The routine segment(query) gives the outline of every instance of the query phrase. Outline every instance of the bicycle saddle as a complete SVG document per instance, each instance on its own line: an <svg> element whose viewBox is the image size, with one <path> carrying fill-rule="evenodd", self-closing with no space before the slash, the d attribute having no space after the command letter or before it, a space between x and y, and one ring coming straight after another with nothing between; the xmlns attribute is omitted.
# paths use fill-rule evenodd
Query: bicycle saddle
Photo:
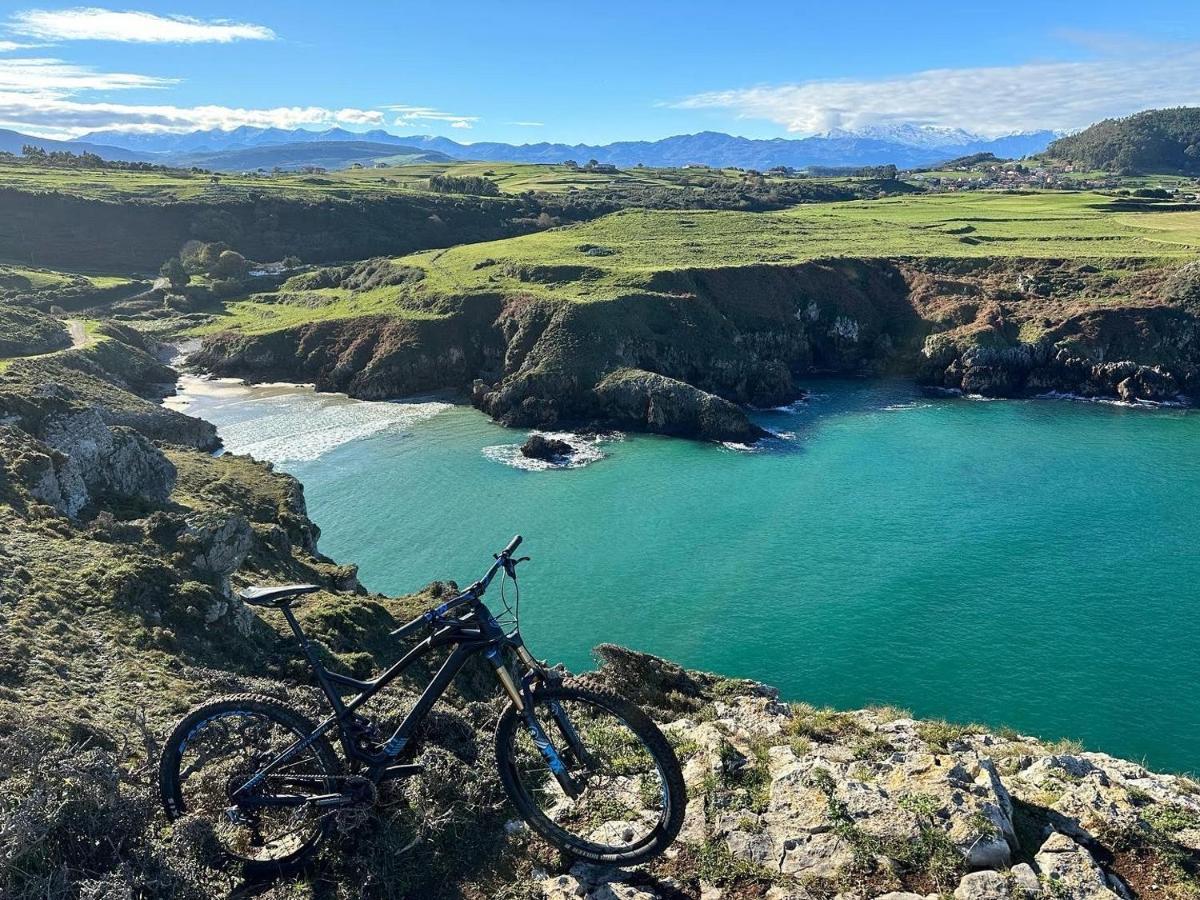
<svg viewBox="0 0 1200 900"><path fill-rule="evenodd" d="M267 607L272 606L282 606L297 596L314 592L320 590L319 586L311 584L294 584L290 585L249 587L240 591L239 595L243 601L252 605Z"/></svg>

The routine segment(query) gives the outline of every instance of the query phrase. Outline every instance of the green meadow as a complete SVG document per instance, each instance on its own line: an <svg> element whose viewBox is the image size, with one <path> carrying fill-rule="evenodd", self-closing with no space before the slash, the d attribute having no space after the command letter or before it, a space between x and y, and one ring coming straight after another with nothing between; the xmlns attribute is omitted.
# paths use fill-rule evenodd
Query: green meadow
<svg viewBox="0 0 1200 900"><path fill-rule="evenodd" d="M615 172L597 172L554 164L484 163L409 164L345 169L318 174L284 173L194 173L181 170L161 171L133 171L67 168L0 161L0 187L29 191L52 191L95 199L114 200L224 200L248 196L252 193L315 199L426 193L428 179L434 175L479 176L495 181L502 194L513 195L530 191L557 194L593 189L678 188L693 186L695 181L722 178L735 183L746 176L742 171L730 169L666 169L632 168ZM860 178L803 178L804 184L852 184ZM768 184L789 180L768 175Z"/></svg>
<svg viewBox="0 0 1200 900"><path fill-rule="evenodd" d="M1020 194L978 193L916 195L868 201L802 205L774 214L715 211L622 211L586 223L514 238L417 253L394 260L397 265L422 269L425 277L414 284L355 291L340 288L306 291L267 302L250 299L229 304L227 317L204 327L208 331L231 327L258 333L314 320L376 314L429 316L437 298L486 293L519 294L580 301L601 300L645 290L655 273L663 270L794 264L818 258L849 257L1052 258L1097 260L1127 258L1167 260L1192 257L1200 251L1200 212L1160 205L1132 211L1108 197L1096 193L1042 192Z"/></svg>

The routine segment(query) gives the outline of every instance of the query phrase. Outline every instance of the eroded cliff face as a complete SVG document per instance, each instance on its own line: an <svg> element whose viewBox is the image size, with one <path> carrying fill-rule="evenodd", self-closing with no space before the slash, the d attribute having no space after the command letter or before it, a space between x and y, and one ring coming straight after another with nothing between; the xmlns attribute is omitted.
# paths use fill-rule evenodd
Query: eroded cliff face
<svg viewBox="0 0 1200 900"><path fill-rule="evenodd" d="M723 440L751 440L760 433L737 407L778 405L796 399L799 376L907 374L933 387L999 397L1056 392L1134 400L1184 402L1196 392L1200 358L1196 272L1110 261L1105 267L1048 260L878 260L830 259L798 265L682 270L655 274L645 290L606 300L571 302L528 296L479 295L438 300L435 313L403 318L380 316L325 321L261 335L217 334L208 338L191 362L217 374L306 381L362 398L396 397L441 389L468 390L475 405L505 424L522 427L616 427ZM587 278L587 272L555 272L548 279Z"/></svg>

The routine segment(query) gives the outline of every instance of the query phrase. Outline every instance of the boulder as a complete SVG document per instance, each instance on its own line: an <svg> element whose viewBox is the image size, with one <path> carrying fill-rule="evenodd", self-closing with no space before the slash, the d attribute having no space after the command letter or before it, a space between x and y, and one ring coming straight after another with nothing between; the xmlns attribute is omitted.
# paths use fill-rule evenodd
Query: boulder
<svg viewBox="0 0 1200 900"><path fill-rule="evenodd" d="M1107 877L1088 851L1066 834L1055 832L1048 837L1036 855L1035 860L1044 881L1049 887L1050 896L1067 900L1120 900L1119 896L1110 889Z"/></svg>
<svg viewBox="0 0 1200 900"><path fill-rule="evenodd" d="M954 900L1011 900L1012 896L1008 879L1003 875L995 871L986 870L970 873L963 878L954 892Z"/></svg>
<svg viewBox="0 0 1200 900"><path fill-rule="evenodd" d="M534 432L520 448L522 455L528 458L551 462L562 462L568 459L574 453L574 448L565 441L540 434Z"/></svg>

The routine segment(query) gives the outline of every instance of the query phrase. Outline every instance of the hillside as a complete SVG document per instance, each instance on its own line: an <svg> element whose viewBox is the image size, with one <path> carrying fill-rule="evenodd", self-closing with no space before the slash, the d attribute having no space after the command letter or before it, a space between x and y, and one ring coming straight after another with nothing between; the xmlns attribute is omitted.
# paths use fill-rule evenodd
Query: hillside
<svg viewBox="0 0 1200 900"><path fill-rule="evenodd" d="M357 164L368 166L451 162L451 157L434 150L422 149L398 144L363 141L332 141L328 142L294 142L212 152L186 153L169 156L171 164L189 167L193 166L216 171L233 171L280 168L286 170L308 167L338 169Z"/></svg>
<svg viewBox="0 0 1200 900"><path fill-rule="evenodd" d="M209 454L217 442L211 426L158 406L162 383L173 378L138 332L106 323L89 346L13 363L0 376L0 553L10 574L0 592L0 894L13 900L133 897L194 900L247 892L234 873L214 866L209 833L187 818L170 826L161 813L151 772L162 738L184 710L212 694L254 691L279 696L316 716L317 695L276 614L246 607L234 591L249 582L312 581L322 587L296 610L327 665L360 678L402 653L386 633L446 595L443 583L406 598L370 594L358 584L354 567L322 556L300 483L244 456ZM1200 789L1188 778L1153 773L1134 763L1001 729L918 720L892 707L840 712L782 700L766 685L697 672L619 647L601 646L590 679L632 697L661 723L683 763L690 804L679 841L664 857L633 871L571 864L515 823L494 773L491 735L502 703L493 678L479 668L463 673L414 749L423 775L382 788L381 807L340 817L332 846L314 872L248 889L263 900L316 900L519 897L535 900L663 900L766 897L802 900L921 900L928 897L1081 900L1183 900L1195 896L1200 852ZM391 722L413 703L425 670L398 682L391 699L372 705L371 714Z"/></svg>
<svg viewBox="0 0 1200 900"><path fill-rule="evenodd" d="M895 179L750 177L741 172L660 170L607 172L559 166L435 163L344 170L322 174L237 172L229 175L187 171L119 171L0 160L0 198L6 213L0 220L0 258L39 266L88 267L105 271L155 271L189 239L225 241L253 260L270 261L293 255L306 262L333 262L499 238L590 219L625 208L777 210L799 203L854 199L916 190ZM500 197L430 192L429 178L449 171L492 181L500 190Z"/></svg>
<svg viewBox="0 0 1200 900"><path fill-rule="evenodd" d="M225 314L199 329L206 339L196 361L210 371L262 380L315 381L319 388L377 400L448 388L471 392L473 403L505 424L526 427L615 427L722 440L752 440L761 435L736 405L773 406L796 399L795 374L815 371L850 375L907 374L936 387L997 396L1060 392L1160 402L1200 393L1193 258L1200 247L1200 214L1187 208L1139 207L1093 194L1043 193L916 196L863 202L804 205L776 213L624 211L587 223L516 238L308 273L289 280L279 291L228 303Z"/></svg>
<svg viewBox="0 0 1200 900"><path fill-rule="evenodd" d="M153 161L155 155L108 144L80 140L62 141L36 137L7 129L0 129L0 152L20 155L24 146L29 145L40 147L48 152L63 151L79 154L92 153L108 160L135 162L144 162Z"/></svg>
<svg viewBox="0 0 1200 900"><path fill-rule="evenodd" d="M1076 134L1061 138L1050 144L1046 151L1047 157L1067 162L1084 169L1097 169L1128 174L1151 173L1175 173L1200 174L1200 107L1180 107L1171 109L1149 110L1125 118L1104 120Z"/></svg>

